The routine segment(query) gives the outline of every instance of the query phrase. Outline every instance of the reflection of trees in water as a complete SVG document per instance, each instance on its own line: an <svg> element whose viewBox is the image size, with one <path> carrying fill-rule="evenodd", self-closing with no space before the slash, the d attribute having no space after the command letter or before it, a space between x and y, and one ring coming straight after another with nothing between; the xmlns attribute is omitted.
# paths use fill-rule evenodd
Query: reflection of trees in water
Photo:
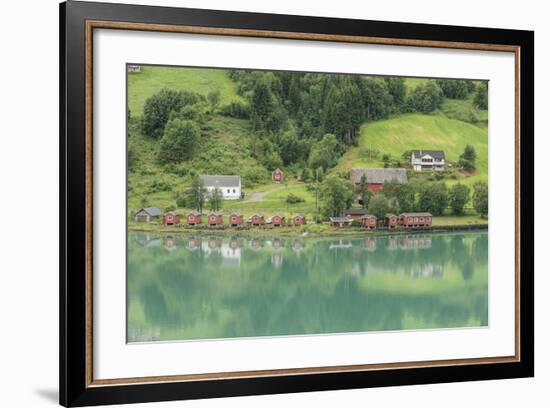
<svg viewBox="0 0 550 408"><path fill-rule="evenodd" d="M429 247L415 243L413 248L403 249L392 243L393 237L343 240L309 239L282 239L274 247L273 240L212 239L183 238L177 242L177 249L168 252L162 247L145 247L136 241L129 242L129 272L128 276L129 302L135 300L141 305L144 320L128 328L138 333L153 327L160 327L162 339L210 338L402 329L405 316L416 328L435 327L455 327L477 321L487 325L487 285L475 286L461 285L450 294L446 291L430 290L418 291L390 290L395 276L418 277L444 279L443 266L449 263L456 265L467 282L487 264L487 236L433 235ZM224 262L224 247L240 253L240 265L230 265ZM370 273L375 273L387 285L370 287Z"/></svg>

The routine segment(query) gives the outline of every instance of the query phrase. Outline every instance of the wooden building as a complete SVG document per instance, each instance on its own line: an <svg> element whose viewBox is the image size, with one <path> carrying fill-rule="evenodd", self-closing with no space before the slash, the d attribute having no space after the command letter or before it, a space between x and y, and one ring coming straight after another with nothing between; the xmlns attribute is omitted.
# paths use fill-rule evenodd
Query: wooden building
<svg viewBox="0 0 550 408"><path fill-rule="evenodd" d="M222 214L215 212L211 212L208 216L208 225L211 226L217 226L222 224L223 223Z"/></svg>
<svg viewBox="0 0 550 408"><path fill-rule="evenodd" d="M293 225L296 226L305 225L306 223L306 219L304 215L300 214L293 216L292 221Z"/></svg>
<svg viewBox="0 0 550 408"><path fill-rule="evenodd" d="M156 207L148 207L140 209L136 212L134 216L134 220L137 222L149 222L160 217L162 214L161 210Z"/></svg>
<svg viewBox="0 0 550 408"><path fill-rule="evenodd" d="M176 225L180 224L180 215L175 212L171 211L170 211L163 214L163 224L166 225Z"/></svg>
<svg viewBox="0 0 550 408"><path fill-rule="evenodd" d="M351 218L353 220L358 220L362 218L363 216L368 215L368 213L367 209L360 208L358 209L345 209L343 212L343 216Z"/></svg>
<svg viewBox="0 0 550 408"><path fill-rule="evenodd" d="M187 221L188 225L195 226L193 225L198 225L202 223L202 218L201 214L195 211L191 211L187 216Z"/></svg>
<svg viewBox="0 0 550 408"><path fill-rule="evenodd" d="M398 219L397 215L393 214L386 214L384 222L385 226L389 229L393 229L397 227L398 225Z"/></svg>
<svg viewBox="0 0 550 408"><path fill-rule="evenodd" d="M377 217L371 214L368 214L361 217L361 224L364 228L371 229L376 229L377 223Z"/></svg>
<svg viewBox="0 0 550 408"><path fill-rule="evenodd" d="M271 219L271 224L274 226L279 226L283 225L285 221L285 217L282 215L276 214L278 215L274 215Z"/></svg>
<svg viewBox="0 0 550 408"><path fill-rule="evenodd" d="M279 183L284 181L284 173L281 169L277 168L272 173L272 182L274 182Z"/></svg>
<svg viewBox="0 0 550 408"><path fill-rule="evenodd" d="M259 226L264 224L265 222L264 216L259 214L255 214L250 217L250 223L255 226Z"/></svg>
<svg viewBox="0 0 550 408"><path fill-rule="evenodd" d="M330 222L332 226L339 227L346 227L350 226L353 220L352 218L348 217L330 217Z"/></svg>
<svg viewBox="0 0 550 408"><path fill-rule="evenodd" d="M404 227L427 227L432 225L432 214L427 212L418 212L412 213L402 213L399 218L399 224Z"/></svg>
<svg viewBox="0 0 550 408"><path fill-rule="evenodd" d="M350 181L354 187L360 184L364 176L368 190L375 193L381 190L384 183L392 181L399 183L407 183L408 179L406 169L402 168L355 168L350 171Z"/></svg>
<svg viewBox="0 0 550 408"><path fill-rule="evenodd" d="M234 227L238 226L243 224L243 215L239 213L232 213L229 217L229 224Z"/></svg>

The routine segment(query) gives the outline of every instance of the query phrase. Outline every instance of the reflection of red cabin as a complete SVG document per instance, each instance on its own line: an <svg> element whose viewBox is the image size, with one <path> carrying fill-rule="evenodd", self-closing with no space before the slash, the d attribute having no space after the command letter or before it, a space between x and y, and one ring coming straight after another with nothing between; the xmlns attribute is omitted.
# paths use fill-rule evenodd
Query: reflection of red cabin
<svg viewBox="0 0 550 408"><path fill-rule="evenodd" d="M208 215L208 225L210 226L214 226L221 225L222 223L222 215L218 213L213 212Z"/></svg>
<svg viewBox="0 0 550 408"><path fill-rule="evenodd" d="M280 182L284 181L284 173L281 169L277 168L272 173L272 181L275 182Z"/></svg>
<svg viewBox="0 0 550 408"><path fill-rule="evenodd" d="M297 226L306 224L305 216L300 214L295 216L292 218L293 225Z"/></svg>
<svg viewBox="0 0 550 408"><path fill-rule="evenodd" d="M173 237L169 236L163 239L163 244L166 249L170 251L176 249L177 247L177 243L175 239Z"/></svg>
<svg viewBox="0 0 550 408"><path fill-rule="evenodd" d="M361 217L361 225L364 227L368 229L376 229L377 219L377 217L371 214L368 214Z"/></svg>
<svg viewBox="0 0 550 408"><path fill-rule="evenodd" d="M362 247L366 250L371 251L371 252L376 250L377 246L377 244L376 240L371 238L366 238L362 243Z"/></svg>
<svg viewBox="0 0 550 408"><path fill-rule="evenodd" d="M194 212L189 213L187 217L187 221L188 225L196 225L201 224L202 221L201 214L197 212L193 211Z"/></svg>
<svg viewBox="0 0 550 408"><path fill-rule="evenodd" d="M194 250L199 248L201 244L201 241L196 239L190 239L187 244L187 248L190 250Z"/></svg>
<svg viewBox="0 0 550 408"><path fill-rule="evenodd" d="M276 239L272 241L272 247L275 249L279 249L283 247L283 244L281 240L277 239Z"/></svg>
<svg viewBox="0 0 550 408"><path fill-rule="evenodd" d="M176 213L171 211L172 212L167 212L163 214L163 224L166 225L176 225L180 223L180 215Z"/></svg>
<svg viewBox="0 0 550 408"><path fill-rule="evenodd" d="M426 227L432 225L432 213L423 212L425 213L419 212L421 213L402 213L399 218L399 224L406 227Z"/></svg>
<svg viewBox="0 0 550 408"><path fill-rule="evenodd" d="M398 225L398 218L396 215L392 214L387 214L385 218L385 224L388 229L392 229L397 227Z"/></svg>
<svg viewBox="0 0 550 408"><path fill-rule="evenodd" d="M285 217L281 215L274 215L271 220L273 226L280 226L284 223L285 219Z"/></svg>
<svg viewBox="0 0 550 408"><path fill-rule="evenodd" d="M258 214L254 214L251 218L251 224L254 225L263 225L265 221L263 216Z"/></svg>
<svg viewBox="0 0 550 408"><path fill-rule="evenodd" d="M229 218L229 224L232 226L237 226L242 224L243 222L243 215L241 214L236 213L232 213Z"/></svg>

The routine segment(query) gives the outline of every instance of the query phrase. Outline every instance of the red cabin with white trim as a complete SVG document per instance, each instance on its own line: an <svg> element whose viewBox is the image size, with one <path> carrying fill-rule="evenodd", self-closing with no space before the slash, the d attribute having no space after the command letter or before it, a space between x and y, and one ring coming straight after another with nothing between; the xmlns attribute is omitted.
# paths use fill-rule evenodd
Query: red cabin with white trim
<svg viewBox="0 0 550 408"><path fill-rule="evenodd" d="M279 183L284 181L284 173L281 169L277 168L272 173L272 181L275 182Z"/></svg>
<svg viewBox="0 0 550 408"><path fill-rule="evenodd" d="M399 218L399 224L405 227L428 227L432 225L432 214L425 212L420 212L418 213L402 213Z"/></svg>
<svg viewBox="0 0 550 408"><path fill-rule="evenodd" d="M306 224L306 220L304 215L300 214L299 215L295 215L292 220L293 225L298 226Z"/></svg>
<svg viewBox="0 0 550 408"><path fill-rule="evenodd" d="M265 222L264 217L263 215L255 214L250 218L250 220L251 224L256 226L263 225Z"/></svg>
<svg viewBox="0 0 550 408"><path fill-rule="evenodd" d="M371 214L368 214L361 217L361 224L364 228L371 229L376 229L377 223L377 217Z"/></svg>
<svg viewBox="0 0 550 408"><path fill-rule="evenodd" d="M229 224L234 227L237 226L242 225L243 223L243 215L238 213L232 213L229 217Z"/></svg>
<svg viewBox="0 0 550 408"><path fill-rule="evenodd" d="M175 225L180 224L180 215L172 211L163 214L163 224L166 225Z"/></svg>
<svg viewBox="0 0 550 408"><path fill-rule="evenodd" d="M217 226L222 224L223 222L222 215L219 213L213 212L208 215L208 225L211 226Z"/></svg>
<svg viewBox="0 0 550 408"><path fill-rule="evenodd" d="M283 215L275 215L271 218L271 222L273 226L280 226L284 224L285 218Z"/></svg>
<svg viewBox="0 0 550 408"><path fill-rule="evenodd" d="M188 225L194 226L195 225L201 224L202 220L202 217L200 213L193 211L187 215L187 221Z"/></svg>

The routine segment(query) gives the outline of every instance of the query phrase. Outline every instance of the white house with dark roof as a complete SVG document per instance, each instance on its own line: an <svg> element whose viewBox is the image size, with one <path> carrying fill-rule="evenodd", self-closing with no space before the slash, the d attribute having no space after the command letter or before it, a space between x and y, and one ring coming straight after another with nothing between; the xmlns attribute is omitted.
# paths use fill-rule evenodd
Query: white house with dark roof
<svg viewBox="0 0 550 408"><path fill-rule="evenodd" d="M203 185L208 192L212 192L216 187L219 188L223 195L223 198L227 200L236 200L241 198L242 188L241 177L234 175L203 175L199 177L203 184Z"/></svg>
<svg viewBox="0 0 550 408"><path fill-rule="evenodd" d="M434 150L413 150L411 154L411 165L414 171L433 170L440 171L445 169L445 155L444 151Z"/></svg>

